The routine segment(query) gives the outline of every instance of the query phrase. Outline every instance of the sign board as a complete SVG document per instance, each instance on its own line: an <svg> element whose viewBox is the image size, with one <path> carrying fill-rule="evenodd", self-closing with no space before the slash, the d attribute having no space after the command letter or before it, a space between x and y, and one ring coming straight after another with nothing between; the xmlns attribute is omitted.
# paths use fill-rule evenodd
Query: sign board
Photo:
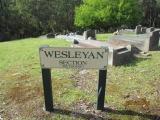
<svg viewBox="0 0 160 120"><path fill-rule="evenodd" d="M54 111L53 104L52 88L51 75L51 68L70 68L87 69L94 68L99 69L99 76L97 102L97 110L103 110L104 108L105 93L106 79L107 75L108 53L108 48L104 47L100 48L72 48L52 47L44 46L39 49L40 59L41 66L42 70L42 76L44 93L45 105L45 109L50 112Z"/></svg>
<svg viewBox="0 0 160 120"><path fill-rule="evenodd" d="M106 69L107 63L108 65L107 59L108 61L108 49L104 47L100 48L75 48L57 47L41 47L39 53L40 51L40 59L41 67L44 68L70 68L87 69Z"/></svg>

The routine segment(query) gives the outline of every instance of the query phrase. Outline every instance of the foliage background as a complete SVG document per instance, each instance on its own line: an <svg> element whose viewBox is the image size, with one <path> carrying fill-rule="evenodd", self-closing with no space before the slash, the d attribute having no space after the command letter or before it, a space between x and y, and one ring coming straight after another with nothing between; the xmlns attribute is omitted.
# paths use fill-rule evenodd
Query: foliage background
<svg viewBox="0 0 160 120"><path fill-rule="evenodd" d="M129 27L135 26L138 22L139 23L142 17L142 12L140 8L140 4L139 4L138 0L113 0L112 2L109 0L98 0L100 1L94 0L84 0L84 2L81 6L76 8L75 25L82 27L104 28L105 29L112 27L118 27L122 25L125 25Z"/></svg>
<svg viewBox="0 0 160 120"><path fill-rule="evenodd" d="M129 28L134 28L136 25L141 24L147 27L153 26L156 27L160 27L160 0L111 0L113 1L107 0L49 0L0 0L0 41L3 41L23 38L30 37L36 37L51 32L62 33L66 33L70 31L75 31L83 29L92 28L101 29L104 31L108 31L110 32L122 26L126 26Z"/></svg>

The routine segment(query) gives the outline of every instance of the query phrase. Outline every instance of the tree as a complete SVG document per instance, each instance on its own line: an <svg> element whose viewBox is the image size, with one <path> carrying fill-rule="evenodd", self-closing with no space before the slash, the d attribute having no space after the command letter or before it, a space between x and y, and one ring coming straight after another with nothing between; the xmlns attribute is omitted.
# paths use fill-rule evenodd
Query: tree
<svg viewBox="0 0 160 120"><path fill-rule="evenodd" d="M0 41L3 41L13 39L17 39L27 37L39 35L35 32L35 29L37 29L36 23L31 14L29 14L23 5L24 4L26 3L25 0L7 0L3 0L5 1L0 1L1 7L2 5L0 13L1 14L0 19Z"/></svg>
<svg viewBox="0 0 160 120"><path fill-rule="evenodd" d="M138 3L139 3L138 0L112 0L112 2L109 0L84 0L83 4L76 8L75 23L76 26L84 28L90 27L95 28L102 28L106 29L110 27L117 27L123 25L133 26L140 22L142 14L141 10Z"/></svg>
<svg viewBox="0 0 160 120"><path fill-rule="evenodd" d="M33 16L37 19L38 19L40 27L43 28L43 32L45 33L51 31L49 32L53 31L62 32L64 30L73 30L74 24L74 20L73 15L74 17L74 12L75 6L80 4L81 0L47 0L31 0L28 4L28 9Z"/></svg>
<svg viewBox="0 0 160 120"><path fill-rule="evenodd" d="M157 15L156 19L155 26L160 28L160 1L158 0L157 1Z"/></svg>
<svg viewBox="0 0 160 120"><path fill-rule="evenodd" d="M146 26L155 26L155 22L157 17L158 12L157 14L157 1L155 0L144 0L142 1L143 11L143 15L144 13L143 19L143 23L142 24Z"/></svg>
<svg viewBox="0 0 160 120"><path fill-rule="evenodd" d="M27 37L38 36L42 34L46 34L46 33L54 31L57 32L63 32L63 30L67 30L70 31L74 29L74 12L75 6L79 5L81 2L81 0L30 0L0 0L0 41L5 40L21 38Z"/></svg>

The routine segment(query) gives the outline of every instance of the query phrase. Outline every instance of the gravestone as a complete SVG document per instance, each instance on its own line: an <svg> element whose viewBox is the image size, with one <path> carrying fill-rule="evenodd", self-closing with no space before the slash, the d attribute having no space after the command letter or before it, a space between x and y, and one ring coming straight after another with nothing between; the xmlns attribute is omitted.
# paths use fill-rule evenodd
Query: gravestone
<svg viewBox="0 0 160 120"><path fill-rule="evenodd" d="M160 34L160 30L156 30L152 32L151 33L150 39L149 43L150 41L149 48L151 50L153 50L158 49L159 41Z"/></svg>
<svg viewBox="0 0 160 120"><path fill-rule="evenodd" d="M142 27L143 26L140 25L136 26L135 33L137 34L141 34L141 31Z"/></svg>
<svg viewBox="0 0 160 120"><path fill-rule="evenodd" d="M153 27L149 27L151 28L147 28L147 33L149 33L155 30L155 28Z"/></svg>
<svg viewBox="0 0 160 120"><path fill-rule="evenodd" d="M154 31L155 29L156 28L152 27L150 28L150 32Z"/></svg>
<svg viewBox="0 0 160 120"><path fill-rule="evenodd" d="M141 33L144 34L146 33L147 28L146 27L142 27L141 29Z"/></svg>
<svg viewBox="0 0 160 120"><path fill-rule="evenodd" d="M47 38L55 38L55 34L53 33L48 33L47 36Z"/></svg>
<svg viewBox="0 0 160 120"><path fill-rule="evenodd" d="M87 40L90 36L92 40L96 40L96 31L94 30L90 30L92 29L84 31L83 35L84 39L85 40Z"/></svg>
<svg viewBox="0 0 160 120"><path fill-rule="evenodd" d="M83 31L76 31L75 34L78 35L83 35Z"/></svg>
<svg viewBox="0 0 160 120"><path fill-rule="evenodd" d="M84 31L83 36L85 41L86 40L88 39L87 31Z"/></svg>

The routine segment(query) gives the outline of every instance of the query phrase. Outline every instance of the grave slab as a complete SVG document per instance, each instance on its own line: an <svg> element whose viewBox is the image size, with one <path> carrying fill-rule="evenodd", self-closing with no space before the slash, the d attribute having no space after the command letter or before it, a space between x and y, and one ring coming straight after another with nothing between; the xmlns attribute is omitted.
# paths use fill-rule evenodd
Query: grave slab
<svg viewBox="0 0 160 120"><path fill-rule="evenodd" d="M110 38L110 40L114 40L125 41L129 42L129 44L130 44L134 47L138 49L140 51L147 52L151 50L155 50L158 49L159 39L160 35L160 31L159 29L157 30L153 30L155 31L146 34L130 35L115 35Z"/></svg>
<svg viewBox="0 0 160 120"><path fill-rule="evenodd" d="M132 57L131 46L128 42L122 41L117 41L103 42L92 40L75 40L77 41L73 43L77 43L72 46L75 47L80 47L85 48L85 47L89 48L100 47L107 47L109 48L108 63L109 65L114 66L125 64L129 62L129 61Z"/></svg>

